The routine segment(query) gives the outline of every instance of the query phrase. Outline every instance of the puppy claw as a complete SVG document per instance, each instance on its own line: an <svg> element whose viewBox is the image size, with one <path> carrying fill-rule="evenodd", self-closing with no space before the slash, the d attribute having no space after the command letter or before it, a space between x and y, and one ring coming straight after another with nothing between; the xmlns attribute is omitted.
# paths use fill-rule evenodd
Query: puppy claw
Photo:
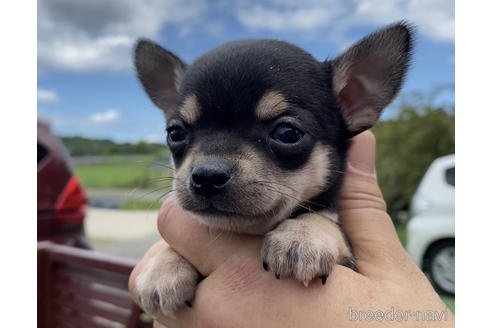
<svg viewBox="0 0 492 328"><path fill-rule="evenodd" d="M186 306L190 308L192 308L192 303L188 300L186 300L185 303Z"/></svg>
<svg viewBox="0 0 492 328"><path fill-rule="evenodd" d="M265 271L268 271L269 267L268 269L268 264L265 262L263 262L263 267Z"/></svg>
<svg viewBox="0 0 492 328"><path fill-rule="evenodd" d="M266 234L261 251L263 261L275 274L277 278L287 276L291 276L302 283L307 287L312 280L319 277L324 285L328 276L336 262L338 255L338 250L337 239L330 234L322 234L317 231L313 230L310 226L297 219L289 219L284 221L275 229Z"/></svg>
<svg viewBox="0 0 492 328"><path fill-rule="evenodd" d="M279 273L275 273L276 279L279 280L280 278L280 274Z"/></svg>

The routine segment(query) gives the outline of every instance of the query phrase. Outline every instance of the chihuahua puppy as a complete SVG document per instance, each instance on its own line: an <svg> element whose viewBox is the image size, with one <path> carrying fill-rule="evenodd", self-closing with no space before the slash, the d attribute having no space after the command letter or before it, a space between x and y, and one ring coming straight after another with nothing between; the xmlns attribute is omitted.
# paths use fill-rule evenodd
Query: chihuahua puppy
<svg viewBox="0 0 492 328"><path fill-rule="evenodd" d="M261 253L263 266L279 277L293 277L306 285L314 278L320 278L323 285L335 264L341 264L355 269L356 265L352 252L338 221L336 201L346 168L346 158L352 137L374 125L383 109L397 95L407 71L412 45L412 33L409 25L403 22L386 27L364 38L335 59L319 62L305 51L289 43L276 40L249 40L229 42L204 54L189 66L172 53L147 40L140 40L135 49L135 67L143 87L155 105L163 110L167 124L167 141L176 167L174 186L180 205L195 216L198 221L212 228L241 233L265 235ZM171 248L153 257L136 281L136 293L140 304L146 312L155 316L161 312L171 317L179 306L191 304L200 275L192 265Z"/></svg>

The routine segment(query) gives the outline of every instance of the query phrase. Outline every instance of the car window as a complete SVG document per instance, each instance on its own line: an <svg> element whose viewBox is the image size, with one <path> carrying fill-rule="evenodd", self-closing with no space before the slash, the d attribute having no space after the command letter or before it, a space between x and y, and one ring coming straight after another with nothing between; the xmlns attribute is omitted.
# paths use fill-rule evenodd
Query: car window
<svg viewBox="0 0 492 328"><path fill-rule="evenodd" d="M37 163L39 164L48 154L48 150L42 145L38 143L37 144Z"/></svg>
<svg viewBox="0 0 492 328"><path fill-rule="evenodd" d="M445 174L445 178L447 183L452 186L455 186L455 167L451 167L451 168L446 169Z"/></svg>

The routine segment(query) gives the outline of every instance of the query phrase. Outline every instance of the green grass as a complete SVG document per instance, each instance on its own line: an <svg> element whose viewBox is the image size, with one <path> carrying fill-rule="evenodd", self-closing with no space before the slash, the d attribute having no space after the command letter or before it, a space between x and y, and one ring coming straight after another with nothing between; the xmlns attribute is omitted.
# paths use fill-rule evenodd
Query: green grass
<svg viewBox="0 0 492 328"><path fill-rule="evenodd" d="M75 172L82 182L84 188L107 189L134 188L154 188L167 186L171 185L171 179L157 180L163 177L168 177L172 176L172 172L168 170L161 171L147 168L147 163L137 162L139 163L117 164L78 165L74 167Z"/></svg>
<svg viewBox="0 0 492 328"><path fill-rule="evenodd" d="M440 295L440 296L442 300L454 315L455 312L455 297L453 296L444 295Z"/></svg>
<svg viewBox="0 0 492 328"><path fill-rule="evenodd" d="M405 248L406 245L407 238L406 231L406 226L404 225L398 224L400 225L395 225L395 227L396 231L401 243Z"/></svg>
<svg viewBox="0 0 492 328"><path fill-rule="evenodd" d="M141 199L129 198L125 203L121 205L120 209L125 210L157 210L161 207L162 203L162 200L151 200Z"/></svg>

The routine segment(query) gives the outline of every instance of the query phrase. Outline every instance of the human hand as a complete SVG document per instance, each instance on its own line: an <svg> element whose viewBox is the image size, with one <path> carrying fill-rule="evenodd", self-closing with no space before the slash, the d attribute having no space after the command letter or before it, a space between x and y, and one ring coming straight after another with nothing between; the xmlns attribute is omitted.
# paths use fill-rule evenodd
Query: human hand
<svg viewBox="0 0 492 328"><path fill-rule="evenodd" d="M293 279L276 280L274 276L263 270L260 257L262 237L240 235L210 230L193 219L190 214L182 210L172 196L165 202L159 214L158 225L160 233L170 246L192 263L197 270L206 277L198 286L192 308L183 308L178 311L175 319L159 316L159 321L169 327L193 327L197 326L232 327L364 327L372 325L379 327L450 327L454 325L454 317L441 300L419 268L414 264L400 244L377 183L375 171L375 139L369 131L354 137L354 144L350 150L347 174L338 203L338 212L343 229L351 242L358 266L358 273L337 264L324 286L316 279L306 288ZM152 255L167 245L161 241L150 249L132 273L129 285L132 292L135 279Z"/></svg>

